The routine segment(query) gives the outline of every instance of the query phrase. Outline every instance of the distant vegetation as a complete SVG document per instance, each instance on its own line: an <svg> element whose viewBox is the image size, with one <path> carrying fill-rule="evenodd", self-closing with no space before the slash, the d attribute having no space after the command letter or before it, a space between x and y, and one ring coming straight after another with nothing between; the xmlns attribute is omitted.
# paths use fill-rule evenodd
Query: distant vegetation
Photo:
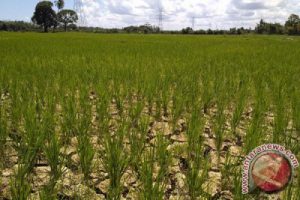
<svg viewBox="0 0 300 200"><path fill-rule="evenodd" d="M208 35L217 34L234 34L238 35L243 34L277 34L300 35L300 17L295 14L291 14L290 16L284 24L267 22L261 19L254 29L242 27L234 27L227 30L214 29L202 30L204 29L194 30L190 27L183 28L182 30L176 31L161 30L160 27L154 25L148 24L137 26L130 26L122 28L112 28L90 27L77 27L76 24L79 18L75 11L67 9L63 9L65 4L63 0L57 0L52 3L51 1L40 1L36 6L32 19L32 23L20 21L0 21L0 31L41 31L41 27L44 32L48 32L49 28L52 28L53 32L58 31L66 31L68 30L75 31L101 33L134 33L149 34L158 33L181 34L210 34ZM57 13L53 8L54 4L57 7Z"/></svg>
<svg viewBox="0 0 300 200"><path fill-rule="evenodd" d="M17 32L24 31L36 31L40 28L39 27L31 23L22 21L0 21L0 30L3 31L13 31Z"/></svg>

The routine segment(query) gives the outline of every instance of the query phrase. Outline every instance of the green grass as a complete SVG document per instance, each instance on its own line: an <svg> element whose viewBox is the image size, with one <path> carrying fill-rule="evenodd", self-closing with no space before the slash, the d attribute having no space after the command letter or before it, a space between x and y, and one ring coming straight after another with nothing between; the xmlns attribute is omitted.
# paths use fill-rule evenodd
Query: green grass
<svg viewBox="0 0 300 200"><path fill-rule="evenodd" d="M203 187L208 179L210 162L205 154L205 123L210 122L210 129L218 157L218 166L226 179L231 180L232 185L228 187L235 199L247 199L251 196L243 196L240 189L241 177L241 165L230 168L230 161L234 159L222 148L225 141L232 140L232 137L241 137L242 155L264 142L275 142L286 146L299 154L300 118L300 67L299 63L300 47L300 38L283 36L200 36L168 35L121 35L74 33L40 34L36 33L12 33L0 32L0 97L0 150L1 162L0 169L9 168L4 161L10 157L3 147L9 145L17 152L19 167L11 178L10 191L14 199L27 199L32 191L33 170L39 158L44 156L51 169L49 182L39 192L42 199L49 197L55 199L60 192L55 182L63 177L63 168L71 165L60 150L67 146L75 145L79 160L77 168L71 170L76 174L82 174L84 178L83 184L92 189L96 187L91 179L91 174L97 173L95 164L100 162L110 181L106 195L107 199L120 199L127 191L121 178L128 169L133 170L138 180L135 185L138 197L142 199L162 199L178 189L176 184L169 186L173 176L171 163L178 158L186 159L186 167L179 170L186 176L185 185L178 194L188 196L192 199L212 197ZM173 144L170 134L174 135L178 134L178 122L183 119L188 126L180 131L187 139L186 144L179 152L187 151L186 155L175 155L170 150ZM284 194L289 198L295 198L299 193L299 179ZM157 122L167 124L169 128L166 132L158 131L151 131ZM220 163L225 154L228 162L225 166ZM238 135L241 127L247 135ZM245 113L249 107L253 110L250 114ZM97 144L91 139L97 135ZM270 119L267 113L272 113L274 117ZM78 143L73 145L74 137Z"/></svg>

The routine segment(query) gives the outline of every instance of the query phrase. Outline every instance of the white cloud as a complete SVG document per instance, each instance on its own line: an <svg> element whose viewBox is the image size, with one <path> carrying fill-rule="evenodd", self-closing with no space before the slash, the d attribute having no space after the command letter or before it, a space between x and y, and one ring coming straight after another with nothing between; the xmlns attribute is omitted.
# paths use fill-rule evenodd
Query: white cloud
<svg viewBox="0 0 300 200"><path fill-rule="evenodd" d="M163 19L163 24L164 28L169 30L180 29L184 27L191 26L193 16L195 19L195 29L220 28L228 28L236 26L254 27L261 17L268 21L277 22L284 22L291 13L300 14L300 0L83 0L83 10L87 20L87 25L92 26L109 27L107 28L120 27L150 23L156 25L158 24L158 19L159 7L162 7L164 12Z"/></svg>

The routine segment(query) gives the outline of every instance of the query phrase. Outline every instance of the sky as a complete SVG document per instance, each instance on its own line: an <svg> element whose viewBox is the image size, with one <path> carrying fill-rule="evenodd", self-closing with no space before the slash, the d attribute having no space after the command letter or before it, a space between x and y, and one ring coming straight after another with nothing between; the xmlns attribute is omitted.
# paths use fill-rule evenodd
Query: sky
<svg viewBox="0 0 300 200"><path fill-rule="evenodd" d="M159 10L163 10L163 29L168 30L179 30L185 27L191 27L194 23L194 29L227 29L231 27L239 27L254 28L262 17L265 21L284 23L290 14L294 13L300 15L300 0L82 0L82 15L86 20L85 25L90 26L95 26L109 28L120 28L132 25L140 25L148 23L158 26ZM19 20L30 21L35 5L40 0L0 0L0 20ZM65 0L66 8L74 9L74 0Z"/></svg>

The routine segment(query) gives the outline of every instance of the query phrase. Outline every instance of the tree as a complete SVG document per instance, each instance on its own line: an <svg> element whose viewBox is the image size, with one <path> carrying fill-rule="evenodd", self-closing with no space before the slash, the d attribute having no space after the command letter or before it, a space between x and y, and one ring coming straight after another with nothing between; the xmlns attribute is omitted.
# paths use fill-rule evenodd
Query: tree
<svg viewBox="0 0 300 200"><path fill-rule="evenodd" d="M244 27L239 28L237 30L237 34L240 35L244 33Z"/></svg>
<svg viewBox="0 0 300 200"><path fill-rule="evenodd" d="M266 28L265 29L266 25L266 24L263 19L261 19L259 25L258 23L255 29L256 33L261 34L263 34L264 33Z"/></svg>
<svg viewBox="0 0 300 200"><path fill-rule="evenodd" d="M193 33L193 29L191 27L188 27L184 28L181 30L182 34L189 34Z"/></svg>
<svg viewBox="0 0 300 200"><path fill-rule="evenodd" d="M300 19L298 15L294 14L291 14L286 22L286 25L289 26L293 26L298 24L299 22L300 24Z"/></svg>
<svg viewBox="0 0 300 200"><path fill-rule="evenodd" d="M54 10L52 9L53 3L48 1L41 1L43 2L39 2L36 6L34 14L32 18L33 23L43 26L44 32L48 32L48 28L55 25L56 21L56 14Z"/></svg>
<svg viewBox="0 0 300 200"><path fill-rule="evenodd" d="M59 11L64 8L65 3L64 0L55 0L54 3L58 10ZM53 28L53 32L54 31L58 25L58 24L57 20Z"/></svg>
<svg viewBox="0 0 300 200"><path fill-rule="evenodd" d="M64 8L65 3L64 0L58 0L54 1L54 2L59 11Z"/></svg>
<svg viewBox="0 0 300 200"><path fill-rule="evenodd" d="M300 32L299 26L300 24L300 20L299 16L295 14L291 14L287 21L286 20L285 26L288 33L289 34L299 34Z"/></svg>
<svg viewBox="0 0 300 200"><path fill-rule="evenodd" d="M60 23L64 26L64 30L67 31L67 28L68 24L72 24L77 22L78 18L77 13L75 11L71 10L61 10L57 15L57 19L59 23Z"/></svg>
<svg viewBox="0 0 300 200"><path fill-rule="evenodd" d="M262 20L261 20L259 24L258 23L255 29L256 33L261 34L283 34L284 30L284 28L281 24L277 23L269 23Z"/></svg>

